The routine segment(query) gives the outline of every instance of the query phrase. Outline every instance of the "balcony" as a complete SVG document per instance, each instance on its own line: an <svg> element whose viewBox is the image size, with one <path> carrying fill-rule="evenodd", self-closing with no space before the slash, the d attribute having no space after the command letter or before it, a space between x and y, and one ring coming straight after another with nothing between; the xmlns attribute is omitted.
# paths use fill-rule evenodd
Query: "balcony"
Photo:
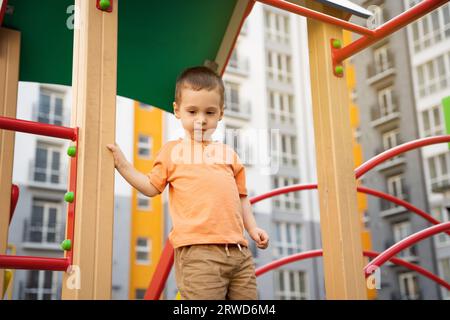
<svg viewBox="0 0 450 320"><path fill-rule="evenodd" d="M448 175L444 176L438 177L437 178L431 179L431 188L433 193L445 193L445 192L450 190L450 176Z"/></svg>
<svg viewBox="0 0 450 320"><path fill-rule="evenodd" d="M380 213L381 217L386 217L391 216L402 213L407 211L407 209L401 206L396 205L396 204L391 202L384 199L380 199ZM409 192L405 189L402 194L400 196L396 195L392 195L403 200L408 201L409 201Z"/></svg>
<svg viewBox="0 0 450 320"><path fill-rule="evenodd" d="M392 54L388 53L388 57L387 62L381 65L379 64L371 64L367 66L367 80L368 85L372 85L391 75L395 74L394 60Z"/></svg>
<svg viewBox="0 0 450 320"><path fill-rule="evenodd" d="M229 103L225 102L226 107L224 111L225 116L237 118L245 120L250 120L251 114L251 103L248 101L244 103L239 103L231 102Z"/></svg>
<svg viewBox="0 0 450 320"><path fill-rule="evenodd" d="M371 126L374 128L382 126L400 118L400 114L398 105L394 102L392 102L394 103L387 108L386 109L388 110L381 111L381 109L382 108L373 106L371 109Z"/></svg>
<svg viewBox="0 0 450 320"><path fill-rule="evenodd" d="M23 246L29 249L52 250L60 250L60 244L65 238L65 224L56 224L56 226L44 226L40 224L31 222L31 219L25 219L23 227Z"/></svg>
<svg viewBox="0 0 450 320"><path fill-rule="evenodd" d="M404 156L405 155L399 155L384 162L378 165L375 169L381 172L391 169L395 169L393 168L406 164L406 160ZM376 155L377 155L385 151L387 151L382 148L378 148L376 151Z"/></svg>
<svg viewBox="0 0 450 320"><path fill-rule="evenodd" d="M249 60L246 58L233 58L233 55L230 59L226 69L227 74L228 73L232 73L237 74L243 76L248 76L249 74L250 67L249 66Z"/></svg>
<svg viewBox="0 0 450 320"><path fill-rule="evenodd" d="M66 165L62 166L59 170L51 170L51 168L37 168L34 159L29 164L29 182L30 186L38 187L56 190L65 190L67 187L67 181L68 169Z"/></svg>

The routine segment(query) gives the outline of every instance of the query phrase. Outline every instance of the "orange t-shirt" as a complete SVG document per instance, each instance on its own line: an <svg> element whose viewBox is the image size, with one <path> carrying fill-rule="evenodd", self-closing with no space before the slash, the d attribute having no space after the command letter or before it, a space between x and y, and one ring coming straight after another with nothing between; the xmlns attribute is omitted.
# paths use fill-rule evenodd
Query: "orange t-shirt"
<svg viewBox="0 0 450 320"><path fill-rule="evenodd" d="M161 193L169 182L169 209L172 220L173 227L169 235L169 239L175 248L187 245L213 243L237 243L248 246L248 242L244 236L244 227L240 197L247 195L245 176L245 169L234 150L227 145L219 142L201 142L179 138L180 139L167 142L157 154L151 171L148 175L150 181Z"/></svg>

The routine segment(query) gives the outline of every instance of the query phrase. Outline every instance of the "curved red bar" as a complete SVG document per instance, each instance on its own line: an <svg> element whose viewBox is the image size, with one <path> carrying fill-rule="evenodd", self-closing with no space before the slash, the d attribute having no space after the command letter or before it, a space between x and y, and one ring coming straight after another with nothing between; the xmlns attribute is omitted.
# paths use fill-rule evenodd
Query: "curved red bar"
<svg viewBox="0 0 450 320"><path fill-rule="evenodd" d="M323 255L323 250L313 250L305 252L294 254L290 256L279 259L257 269L256 272L256 276L260 276L266 273L284 265L298 261L311 258L320 257ZM395 257L392 257L390 260L392 263L403 266L411 270L415 271L419 273L442 286L449 290L450 290L450 283L446 282L446 281L425 269L419 266ZM372 251L363 251L364 256L374 258L372 257L377 257L379 253ZM370 275L367 273L366 277Z"/></svg>
<svg viewBox="0 0 450 320"><path fill-rule="evenodd" d="M369 269L371 270L375 267L379 267L383 265L387 261L401 251L410 246L426 238L450 229L450 222L446 222L428 228L411 235L395 244L383 252L367 265L364 269L366 275L370 274Z"/></svg>

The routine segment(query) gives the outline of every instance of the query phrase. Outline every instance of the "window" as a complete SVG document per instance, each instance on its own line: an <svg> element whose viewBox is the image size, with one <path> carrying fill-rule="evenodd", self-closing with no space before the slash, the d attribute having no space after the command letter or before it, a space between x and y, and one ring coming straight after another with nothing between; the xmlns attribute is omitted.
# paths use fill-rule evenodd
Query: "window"
<svg viewBox="0 0 450 320"><path fill-rule="evenodd" d="M295 253L301 252L302 248L302 242L301 225L296 223L278 222L275 223L276 237L275 244L276 256L284 256L291 255Z"/></svg>
<svg viewBox="0 0 450 320"><path fill-rule="evenodd" d="M442 90L447 90L450 82L450 53L440 56L417 67L418 87L420 97L423 97L434 94Z"/></svg>
<svg viewBox="0 0 450 320"><path fill-rule="evenodd" d="M392 87L388 87L378 92L378 101L380 109L381 116L383 117L391 114L398 111L393 94L393 89Z"/></svg>
<svg viewBox="0 0 450 320"><path fill-rule="evenodd" d="M249 109L246 105L245 109L244 106L241 102L240 99L240 88L239 84L231 82L226 82L224 83L225 87L225 105L226 107L225 112L227 113L231 112L241 114L249 114Z"/></svg>
<svg viewBox="0 0 450 320"><path fill-rule="evenodd" d="M417 278L414 273L404 273L399 275L399 280L401 296L402 300L415 300L419 299L420 295L419 294L419 289L418 285Z"/></svg>
<svg viewBox="0 0 450 320"><path fill-rule="evenodd" d="M306 273L300 271L282 270L275 273L276 281L275 279L276 287L276 295L277 299L282 300L303 300L308 299L307 287L306 280Z"/></svg>
<svg viewBox="0 0 450 320"><path fill-rule="evenodd" d="M294 167L297 166L297 140L296 136L284 134L281 134L281 147L282 155L281 153L282 164L285 166L290 166Z"/></svg>
<svg viewBox="0 0 450 320"><path fill-rule="evenodd" d="M136 263L139 264L151 264L151 240L147 238L139 237L136 240L136 249L135 247L136 253Z"/></svg>
<svg viewBox="0 0 450 320"><path fill-rule="evenodd" d="M450 282L450 258L444 258L446 259L442 259L439 261L440 273L440 277L446 281L446 282ZM443 288L443 295L444 299L450 299L450 290L445 290L447 289Z"/></svg>
<svg viewBox="0 0 450 320"><path fill-rule="evenodd" d="M387 150L399 145L399 129L395 129L387 132L383 134L382 138L383 142L383 146L384 150Z"/></svg>
<svg viewBox="0 0 450 320"><path fill-rule="evenodd" d="M286 212L299 213L301 208L300 203L300 196L299 192L291 192L285 194L279 195L273 198L274 207L278 210ZM292 185L299 184L299 179L290 177L279 176L275 176L273 179L273 188L275 189Z"/></svg>
<svg viewBox="0 0 450 320"><path fill-rule="evenodd" d="M449 167L449 159L450 155L447 151L446 153L440 154L436 156L428 158L428 165L430 180L431 187L432 191L436 191L436 190L446 186L450 185L450 177L448 169Z"/></svg>
<svg viewBox="0 0 450 320"><path fill-rule="evenodd" d="M54 184L60 184L61 182L60 158L61 152L61 147L57 146L40 143L38 142L35 154L35 161L33 167L33 180L37 182L49 183Z"/></svg>
<svg viewBox="0 0 450 320"><path fill-rule="evenodd" d="M435 45L450 38L450 4L445 4L413 23L409 27L413 40L413 48L416 53ZM417 1L411 1L407 4L411 7L417 3Z"/></svg>
<svg viewBox="0 0 450 320"><path fill-rule="evenodd" d="M137 288L139 289L135 289L135 299L138 300L143 300L145 296L146 290L147 289L141 288Z"/></svg>
<svg viewBox="0 0 450 320"><path fill-rule="evenodd" d="M393 224L393 228L394 242L396 243L404 239L410 235L412 234L411 229L411 225L410 221L402 221L404 222L395 223ZM412 246L405 249L398 254L398 257L407 258L415 257L416 255L416 251L415 246Z"/></svg>
<svg viewBox="0 0 450 320"><path fill-rule="evenodd" d="M63 94L53 91L41 88L38 105L37 116L37 121L39 122L56 125L63 126L63 100L64 102Z"/></svg>
<svg viewBox="0 0 450 320"><path fill-rule="evenodd" d="M396 176L391 176L387 178L387 185L388 193L392 195L401 199L406 199L406 195L405 191L403 175L394 175Z"/></svg>
<svg viewBox="0 0 450 320"><path fill-rule="evenodd" d="M292 68L291 64L292 64L290 55L268 50L267 53L267 68L268 78L271 80L289 84L292 83Z"/></svg>
<svg viewBox="0 0 450 320"><path fill-rule="evenodd" d="M24 300L55 300L57 297L57 273L50 271L36 270L28 271L26 284L26 288L24 290Z"/></svg>
<svg viewBox="0 0 450 320"><path fill-rule="evenodd" d="M441 106L435 106L422 112L422 118L423 130L422 137L427 137L431 136L440 135L444 133L442 109Z"/></svg>
<svg viewBox="0 0 450 320"><path fill-rule="evenodd" d="M147 211L151 210L151 199L148 197L139 192L137 192L137 208L140 210Z"/></svg>
<svg viewBox="0 0 450 320"><path fill-rule="evenodd" d="M49 202L38 200L33 200L31 219L31 223L26 222L25 229L26 241L36 243L48 243L55 244L60 242L63 240L64 234L63 226L60 220L61 220L62 204L54 202Z"/></svg>
<svg viewBox="0 0 450 320"><path fill-rule="evenodd" d="M278 123L282 125L295 125L294 96L286 93L278 92L270 90L269 93L269 115L271 120Z"/></svg>
<svg viewBox="0 0 450 320"><path fill-rule="evenodd" d="M443 223L446 222L450 222L450 207L437 207L432 210L433 214L434 217L438 220ZM445 233L441 233L435 236L435 237L437 244L438 247L449 246L450 244L450 237Z"/></svg>
<svg viewBox="0 0 450 320"><path fill-rule="evenodd" d="M288 44L290 40L289 16L281 14L278 14L274 12L269 10L264 10L265 26L265 32L266 36L269 40L281 43Z"/></svg>
<svg viewBox="0 0 450 320"><path fill-rule="evenodd" d="M151 157L152 151L152 137L140 134L139 133L138 142L138 153L139 157L148 159Z"/></svg>
<svg viewBox="0 0 450 320"><path fill-rule="evenodd" d="M390 56L388 52L388 48L387 46L383 46L373 51L375 52L374 53L375 71L377 74L382 72L385 71L391 67L390 58Z"/></svg>

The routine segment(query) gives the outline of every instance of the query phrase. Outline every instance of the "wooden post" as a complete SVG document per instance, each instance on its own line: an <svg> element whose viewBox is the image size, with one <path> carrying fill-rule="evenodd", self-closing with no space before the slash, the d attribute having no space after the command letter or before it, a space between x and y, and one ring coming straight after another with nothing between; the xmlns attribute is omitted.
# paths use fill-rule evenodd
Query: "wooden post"
<svg viewBox="0 0 450 320"><path fill-rule="evenodd" d="M16 118L18 88L20 47L20 32L11 30L4 28L0 28L0 116ZM5 254L7 247L10 212L14 148L15 136L14 132L0 129L0 227L0 254ZM3 299L3 292L4 270L0 269L0 300Z"/></svg>
<svg viewBox="0 0 450 320"><path fill-rule="evenodd" d="M114 202L114 162L106 144L115 142L115 118L116 100L117 56L118 0L114 0L112 13L96 9L96 1L76 0L75 5L80 21L75 21L73 69L73 98L71 127L79 126L78 160L74 240L73 245L74 255L73 262L75 274L64 274L62 299L111 299Z"/></svg>
<svg viewBox="0 0 450 320"><path fill-rule="evenodd" d="M317 164L318 186L320 201L320 213L326 295L328 299L367 299L366 286L363 270L363 256L362 251L360 217L357 212L357 201L352 144L352 136L349 111L349 93L345 77L339 79L333 73L330 38L343 39L342 28L308 18L308 34L312 96ZM344 19L346 15L342 12L328 8L316 2L309 2L308 8Z"/></svg>

